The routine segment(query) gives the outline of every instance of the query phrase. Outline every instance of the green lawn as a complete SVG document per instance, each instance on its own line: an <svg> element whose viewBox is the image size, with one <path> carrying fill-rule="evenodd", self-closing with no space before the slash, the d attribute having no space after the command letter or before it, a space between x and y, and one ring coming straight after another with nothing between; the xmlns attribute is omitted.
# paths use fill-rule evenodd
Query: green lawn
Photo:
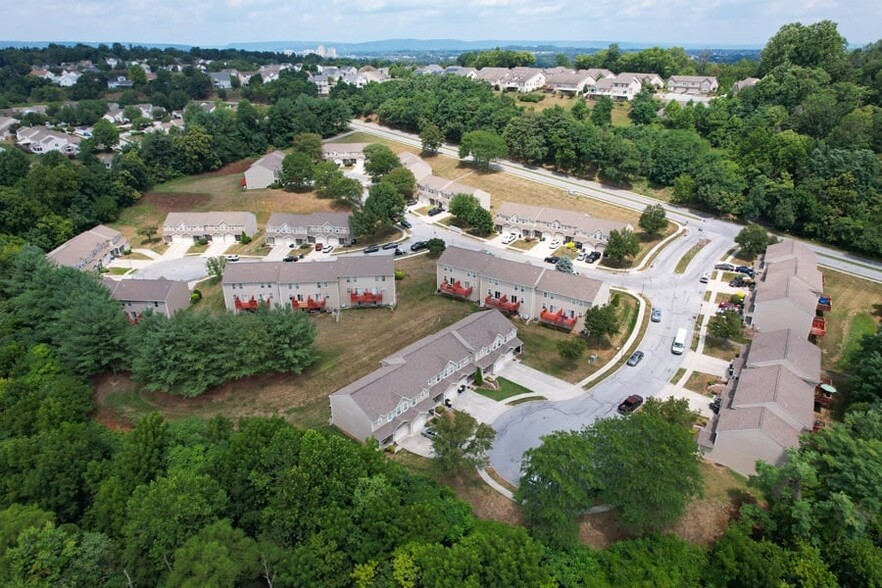
<svg viewBox="0 0 882 588"><path fill-rule="evenodd" d="M484 387L475 389L478 393L499 402L511 397L523 394L532 393L533 391L499 376L496 380L498 387L497 389L488 388Z"/></svg>

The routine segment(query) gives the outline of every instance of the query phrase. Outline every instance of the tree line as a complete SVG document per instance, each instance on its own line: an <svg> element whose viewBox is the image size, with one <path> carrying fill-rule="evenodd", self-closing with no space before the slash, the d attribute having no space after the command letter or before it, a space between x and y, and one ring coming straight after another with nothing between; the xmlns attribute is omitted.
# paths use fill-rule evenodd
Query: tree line
<svg viewBox="0 0 882 588"><path fill-rule="evenodd" d="M471 132L482 131L504 138L508 157L532 165L546 165L573 174L623 185L642 184L669 189L674 200L721 215L762 222L775 228L870 255L882 253L879 155L882 151L882 95L877 77L882 68L882 42L850 53L834 24L827 21L808 26L788 25L770 39L756 68L763 81L738 93L703 104L661 104L647 87L630 104L631 126L612 126L612 102L600 98L591 110L579 99L571 109L556 107L537 113L519 106L510 95L494 93L487 84L455 76L419 76L369 87L346 96L353 112L377 116L382 124L418 133L435 126L447 141L460 142Z"/></svg>

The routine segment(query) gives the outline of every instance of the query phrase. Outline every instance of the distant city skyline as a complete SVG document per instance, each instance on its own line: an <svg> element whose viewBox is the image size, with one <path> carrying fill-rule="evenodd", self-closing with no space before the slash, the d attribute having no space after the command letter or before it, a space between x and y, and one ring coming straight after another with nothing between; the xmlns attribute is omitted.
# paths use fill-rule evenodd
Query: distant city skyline
<svg viewBox="0 0 882 588"><path fill-rule="evenodd" d="M761 45L783 25L792 22L811 23L826 19L837 21L840 33L853 45L862 45L879 39L882 20L882 2L866 0L595 0L587 3L580 0L335 0L319 3L302 0L215 0L187 4L174 0L77 0L70 2L51 0L47 2L7 3L0 31L0 39L11 41L66 41L140 43L215 46L271 41L303 41L328 45L400 38L476 40L499 39L547 41L608 39L621 42L718 47L730 45Z"/></svg>

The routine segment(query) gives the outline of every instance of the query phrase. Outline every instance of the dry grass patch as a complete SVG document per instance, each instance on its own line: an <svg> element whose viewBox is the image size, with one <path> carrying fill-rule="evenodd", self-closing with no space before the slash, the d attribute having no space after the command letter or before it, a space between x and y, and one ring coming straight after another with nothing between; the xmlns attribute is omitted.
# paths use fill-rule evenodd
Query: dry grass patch
<svg viewBox="0 0 882 588"><path fill-rule="evenodd" d="M125 377L116 377L117 384L105 387L104 393L96 395L99 405L111 405L120 417L134 421L152 411L160 411L167 419L176 419L191 415L209 417L219 414L234 418L242 416L282 414L300 427L326 427L330 416L327 398L329 394L378 368L380 359L467 316L479 309L474 305L435 295L435 262L424 255L398 261L395 266L408 276L397 283L399 304L395 309L353 309L342 312L338 321L328 314L315 315L317 362L301 375L275 374L254 377L232 382L192 399L142 391L135 383ZM209 281L200 286L204 299L199 304L221 312L222 294Z"/></svg>

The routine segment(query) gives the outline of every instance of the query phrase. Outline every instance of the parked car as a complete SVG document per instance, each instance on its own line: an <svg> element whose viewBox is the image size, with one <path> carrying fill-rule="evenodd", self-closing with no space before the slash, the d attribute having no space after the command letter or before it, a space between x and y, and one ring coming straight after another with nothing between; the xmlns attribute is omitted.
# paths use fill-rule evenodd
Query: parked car
<svg viewBox="0 0 882 588"><path fill-rule="evenodd" d="M651 321L654 322L660 322L662 317L662 311L661 309L656 307L652 309L651 314Z"/></svg>
<svg viewBox="0 0 882 588"><path fill-rule="evenodd" d="M382 245L382 249L386 250L393 249L397 248L397 243L391 242Z"/></svg>
<svg viewBox="0 0 882 588"><path fill-rule="evenodd" d="M428 211L428 215L431 216L435 216L442 213L443 209L439 207L434 207Z"/></svg>
<svg viewBox="0 0 882 588"><path fill-rule="evenodd" d="M592 251L586 256L585 261L588 263L594 263L602 257L602 253L598 251Z"/></svg>
<svg viewBox="0 0 882 588"><path fill-rule="evenodd" d="M412 224L408 221L405 219L401 219L399 222L400 226L406 229L408 229L412 228Z"/></svg>
<svg viewBox="0 0 882 588"><path fill-rule="evenodd" d="M620 414L625 415L630 414L637 410L642 405L644 401L642 397L638 395L631 395L618 405L617 410Z"/></svg>
<svg viewBox="0 0 882 588"><path fill-rule="evenodd" d="M366 254L377 252L379 251L379 247L376 245L372 245L366 248L362 251Z"/></svg>
<svg viewBox="0 0 882 588"><path fill-rule="evenodd" d="M738 266L735 268L735 272L742 273L751 277L755 276L754 275L754 269L749 266L745 266L741 265L743 266Z"/></svg>
<svg viewBox="0 0 882 588"><path fill-rule="evenodd" d="M545 264L546 263L555 264L561 259L559 257L555 256L549 256L544 259Z"/></svg>
<svg viewBox="0 0 882 588"><path fill-rule="evenodd" d="M323 247L323 243L316 243L314 249L315 247L315 251L322 251Z"/></svg>
<svg viewBox="0 0 882 588"><path fill-rule="evenodd" d="M426 242L424 241L416 241L410 246L410 250L414 252L416 252L427 248L428 246Z"/></svg>
<svg viewBox="0 0 882 588"><path fill-rule="evenodd" d="M714 269L719 270L732 272L735 271L736 267L734 264L723 262L725 263L719 263L714 266Z"/></svg>
<svg viewBox="0 0 882 588"><path fill-rule="evenodd" d="M232 254L230 255L226 255L225 257L226 261L230 262L234 262L239 261L239 255Z"/></svg>
<svg viewBox="0 0 882 588"><path fill-rule="evenodd" d="M286 256L283 260L283 262L295 262L299 260L299 256L295 255L291 256Z"/></svg>
<svg viewBox="0 0 882 588"><path fill-rule="evenodd" d="M701 284L707 284L709 281L710 277L708 273L704 272L701 276L699 280Z"/></svg>
<svg viewBox="0 0 882 588"><path fill-rule="evenodd" d="M626 362L628 366L634 366L638 365L643 358L645 354L641 351L635 351L629 358Z"/></svg>

